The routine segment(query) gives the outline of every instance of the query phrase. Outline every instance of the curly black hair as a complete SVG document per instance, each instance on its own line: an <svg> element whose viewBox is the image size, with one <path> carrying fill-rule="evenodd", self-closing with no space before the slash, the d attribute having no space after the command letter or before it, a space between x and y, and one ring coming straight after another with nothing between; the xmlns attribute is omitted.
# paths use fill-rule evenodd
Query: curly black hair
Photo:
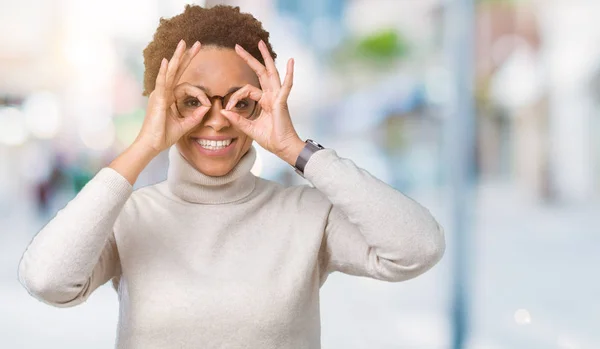
<svg viewBox="0 0 600 349"><path fill-rule="evenodd" d="M277 56L269 42L269 33L263 28L262 23L250 14L240 12L240 8L224 5L219 5L209 8L204 8L198 5L186 5L184 12L169 19L162 18L152 40L143 51L145 69L144 74L144 88L143 95L147 96L155 89L155 81L163 58L171 59L178 43L182 38L186 43L188 49L194 42L198 41L204 46L214 46L234 49L237 43L263 64L265 63L258 48L258 41L263 40L274 60Z"/></svg>

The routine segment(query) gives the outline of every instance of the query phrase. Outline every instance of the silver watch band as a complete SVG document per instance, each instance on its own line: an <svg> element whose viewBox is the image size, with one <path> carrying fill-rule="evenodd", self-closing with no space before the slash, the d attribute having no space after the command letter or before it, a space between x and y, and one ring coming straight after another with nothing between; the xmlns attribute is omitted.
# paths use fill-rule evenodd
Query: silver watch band
<svg viewBox="0 0 600 349"><path fill-rule="evenodd" d="M304 170L307 163L311 156L316 152L325 148L320 144L310 139L306 139L306 144L299 155L296 161L294 168L297 173L303 177L304 177Z"/></svg>

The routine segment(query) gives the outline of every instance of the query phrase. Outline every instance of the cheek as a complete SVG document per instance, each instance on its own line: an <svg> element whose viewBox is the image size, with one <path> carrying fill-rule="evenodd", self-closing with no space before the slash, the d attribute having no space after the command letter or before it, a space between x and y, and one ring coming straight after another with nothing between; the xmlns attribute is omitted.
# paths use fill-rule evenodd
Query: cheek
<svg viewBox="0 0 600 349"><path fill-rule="evenodd" d="M240 141L241 147L242 152L245 153L250 147L252 143L252 139L249 137L245 135L240 135L238 140Z"/></svg>

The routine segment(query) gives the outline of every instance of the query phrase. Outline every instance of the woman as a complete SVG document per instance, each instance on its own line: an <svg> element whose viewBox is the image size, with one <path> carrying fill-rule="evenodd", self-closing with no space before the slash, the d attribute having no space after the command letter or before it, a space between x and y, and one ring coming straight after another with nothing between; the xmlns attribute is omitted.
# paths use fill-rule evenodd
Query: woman
<svg viewBox="0 0 600 349"><path fill-rule="evenodd" d="M335 271L393 282L408 280L426 271L439 261L445 249L444 232L429 211L334 151L299 139L286 106L293 79L293 60L288 61L283 84L273 62L274 54L260 22L236 8L219 6L208 9L187 5L183 14L161 21L152 41L145 50L145 95L150 94L146 116L138 137L119 157L100 171L34 238L20 261L19 278L31 295L56 307L72 307L85 301L97 288L112 279L120 304L116 347L125 348L320 348L319 290L329 274ZM295 168L315 187L306 185L286 187L250 173L256 157L253 140ZM168 180L132 191L139 173L157 154L169 149Z"/></svg>

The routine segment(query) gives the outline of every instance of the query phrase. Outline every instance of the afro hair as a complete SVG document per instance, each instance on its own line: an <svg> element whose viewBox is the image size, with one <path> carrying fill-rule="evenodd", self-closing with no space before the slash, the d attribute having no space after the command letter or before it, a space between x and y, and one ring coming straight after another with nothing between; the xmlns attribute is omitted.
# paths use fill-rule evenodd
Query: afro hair
<svg viewBox="0 0 600 349"><path fill-rule="evenodd" d="M177 45L182 38L188 47L198 40L204 46L213 46L234 49L237 43L263 64L265 63L258 48L258 41L263 40L274 60L277 56L269 42L269 33L263 28L262 23L250 14L240 12L240 8L224 5L219 5L209 8L204 8L198 5L186 5L184 12L169 19L162 18L152 40L143 51L145 69L144 74L144 88L143 95L147 96L155 89L155 81L163 58L170 59L174 53Z"/></svg>

